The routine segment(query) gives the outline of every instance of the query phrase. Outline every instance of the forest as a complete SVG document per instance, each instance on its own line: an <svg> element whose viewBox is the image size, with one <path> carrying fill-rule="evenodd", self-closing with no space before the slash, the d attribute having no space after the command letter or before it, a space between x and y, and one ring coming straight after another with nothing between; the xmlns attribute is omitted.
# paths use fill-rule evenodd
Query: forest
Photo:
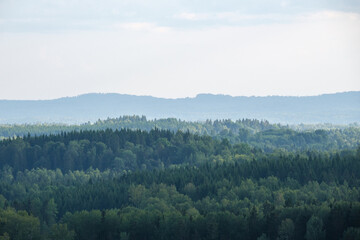
<svg viewBox="0 0 360 240"><path fill-rule="evenodd" d="M306 124L289 125L273 124L266 120L248 119L240 119L234 121L230 119L216 120L210 120L193 122L172 118L150 120L143 116L135 116L124 116L117 118L110 118L103 120L99 120L93 123L88 122L80 125L50 124L0 124L0 139L18 137L22 137L27 135L36 136L54 134L60 134L64 132L91 130L104 130L108 129L117 130L125 129L149 131L156 128L175 132L179 131L192 133L204 136L208 136L220 140L226 137L232 144L241 143L246 143L252 146L260 148L264 151L269 152L278 149L284 149L288 151L307 150L327 150L355 148L359 144L360 134L360 125L356 123L345 125L321 124Z"/></svg>
<svg viewBox="0 0 360 240"><path fill-rule="evenodd" d="M272 239L360 239L360 131L358 125L338 127L284 126L263 121L245 119L236 121L222 120L199 122L187 122L174 119L148 120L144 117L127 116L81 125L15 125L1 126L0 157L0 239L43 239L87 240L91 239L246 239L251 240Z"/></svg>

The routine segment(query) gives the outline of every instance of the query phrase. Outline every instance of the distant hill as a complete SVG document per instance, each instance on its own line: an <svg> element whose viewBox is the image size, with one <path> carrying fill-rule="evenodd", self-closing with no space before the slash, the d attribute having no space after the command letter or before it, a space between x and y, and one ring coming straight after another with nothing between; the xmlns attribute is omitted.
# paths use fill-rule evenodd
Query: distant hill
<svg viewBox="0 0 360 240"><path fill-rule="evenodd" d="M291 124L302 123L323 123L346 124L360 121L360 91L301 97L279 96L255 97L234 97L225 95L200 94L193 98L167 99L148 96L139 96L119 94L98 94L94 93L51 100L0 100L0 123L34 123L38 122L45 123L81 123L125 115L145 115L148 119L157 118L166 118L170 117L193 121L211 119L239 119L246 118L265 119L275 123L287 123Z"/></svg>

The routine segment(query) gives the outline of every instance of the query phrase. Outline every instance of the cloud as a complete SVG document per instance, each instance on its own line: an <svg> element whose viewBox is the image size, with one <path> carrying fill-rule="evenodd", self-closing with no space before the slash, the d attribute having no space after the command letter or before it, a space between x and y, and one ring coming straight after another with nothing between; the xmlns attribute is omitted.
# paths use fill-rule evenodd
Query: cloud
<svg viewBox="0 0 360 240"><path fill-rule="evenodd" d="M235 11L231 11L233 12L225 12L203 13L194 13L184 12L179 14L175 14L174 17L176 19L188 20L193 21L201 21L210 20L214 21L219 20L225 20L229 22L240 22L246 20L270 20L269 24L270 22L271 24L271 20L278 20L280 19L285 20L289 19L289 16L284 14L280 15L281 14L245 14Z"/></svg>
<svg viewBox="0 0 360 240"><path fill-rule="evenodd" d="M260 21L265 21L269 24L273 23L273 21L281 21L285 22L286 21L291 20L292 16L287 14L244 14L237 12L221 12L223 13L218 13L214 16L218 19L224 19L230 22L241 22L245 20L250 21L257 21L262 20Z"/></svg>
<svg viewBox="0 0 360 240"><path fill-rule="evenodd" d="M247 14L237 11L227 11L223 12L201 12L197 13L191 12L185 12L179 13L174 15L173 18L178 21L175 27L178 27L184 25L187 29L196 28L205 28L223 26L247 26L264 25L264 24L268 25L276 23L290 23L298 20L298 16L289 14L269 14Z"/></svg>
<svg viewBox="0 0 360 240"><path fill-rule="evenodd" d="M350 12L335 11L323 10L325 11L321 11L310 13L301 14L297 15L297 19L299 20L312 21L323 21L334 20L359 21L360 19L360 13Z"/></svg>
<svg viewBox="0 0 360 240"><path fill-rule="evenodd" d="M283 8L288 6L290 4L289 1L285 0L282 0L280 4L282 6L280 7L284 7Z"/></svg>
<svg viewBox="0 0 360 240"><path fill-rule="evenodd" d="M165 32L171 30L171 28L162 26L159 26L154 23L148 22L124 22L126 23L121 22L119 23L112 24L112 27L115 29L121 29L133 31L141 31L160 32Z"/></svg>
<svg viewBox="0 0 360 240"><path fill-rule="evenodd" d="M247 26L263 24L267 25L276 23L285 24L307 21L309 22L318 21L352 21L357 22L360 18L360 13L352 12L333 11L327 10L312 12L305 13L289 14L280 13L256 14L245 14L238 11L206 13L182 12L184 13L175 14L173 17L177 19L194 22L201 21L203 26L209 27L210 26L235 26L237 25L242 26L246 25Z"/></svg>
<svg viewBox="0 0 360 240"><path fill-rule="evenodd" d="M1 98L18 99L51 98L90 92L115 92L142 95L152 95L171 98L193 96L200 92L220 93L234 95L308 95L339 91L360 90L360 44L360 19L348 13L328 13L318 12L285 24L262 24L245 26L233 25L219 25L201 28L173 28L161 31L164 27L153 22L117 22L111 29L64 32L40 33L2 33L0 40L0 94Z"/></svg>
<svg viewBox="0 0 360 240"><path fill-rule="evenodd" d="M284 23L311 18L321 19L338 18L337 14L344 12L353 12L353 15L347 15L351 18L356 18L360 10L360 1L334 1L320 0L315 2L308 0L296 0L292 1L286 0L271 0L267 1L261 0L245 1L223 0L214 0L205 4L201 1L181 0L166 1L162 0L147 1L143 0L106 0L102 1L92 0L55 0L49 1L39 0L27 1L29 0L6 1L0 1L1 32L37 32L60 31L92 30L107 29L119 24L130 24L119 28L126 28L138 31L167 31L165 27L189 29L219 26L247 26L263 24Z"/></svg>
<svg viewBox="0 0 360 240"><path fill-rule="evenodd" d="M178 19L194 21L205 20L213 19L214 17L214 15L209 13L198 13L182 12L184 13L176 14L175 13L174 18Z"/></svg>

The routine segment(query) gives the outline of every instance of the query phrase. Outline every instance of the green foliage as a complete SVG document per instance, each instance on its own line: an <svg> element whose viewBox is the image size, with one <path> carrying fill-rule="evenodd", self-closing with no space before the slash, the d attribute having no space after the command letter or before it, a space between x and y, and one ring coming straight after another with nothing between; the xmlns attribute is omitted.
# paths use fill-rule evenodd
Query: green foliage
<svg viewBox="0 0 360 240"><path fill-rule="evenodd" d="M0 235L5 239L9 237L13 240L30 240L41 239L40 230L40 224L38 219L30 215L25 211L18 211L8 208L4 210L0 210Z"/></svg>
<svg viewBox="0 0 360 240"><path fill-rule="evenodd" d="M319 218L315 216L312 216L309 220L306 225L306 234L305 236L306 240L321 240L325 239L325 232L323 229L323 221Z"/></svg>
<svg viewBox="0 0 360 240"><path fill-rule="evenodd" d="M75 232L73 231L68 230L68 228L66 224L55 224L51 226L49 235L48 236L49 239L54 240L73 240L75 236Z"/></svg>
<svg viewBox="0 0 360 240"><path fill-rule="evenodd" d="M286 219L282 221L279 227L278 232L278 240L290 240L294 239L294 232L295 228L294 224L292 220L288 218L286 218Z"/></svg>
<svg viewBox="0 0 360 240"><path fill-rule="evenodd" d="M177 132L155 129L149 131L115 130L91 131L72 132L55 135L9 139L0 141L0 239L109 239L263 239L357 239L360 226L360 157L360 148L337 151L287 151L283 149L266 152L245 143L233 143L227 139L216 139L187 132ZM279 129L263 134L284 136L293 132ZM323 132L315 132L321 138L327 135ZM251 132L247 139L258 135Z"/></svg>
<svg viewBox="0 0 360 240"><path fill-rule="evenodd" d="M10 240L10 238L9 234L5 232L1 237L0 235L0 240Z"/></svg>
<svg viewBox="0 0 360 240"><path fill-rule="evenodd" d="M4 209L5 207L6 202L6 198L2 195L0 193L0 209Z"/></svg>
<svg viewBox="0 0 360 240"><path fill-rule="evenodd" d="M209 120L202 122L192 122L184 121L172 118L163 119L147 120L145 116L123 116L118 118L109 118L105 120L99 120L94 123L87 123L79 125L45 124L29 125L30 124L16 125L0 125L0 138L7 138L28 136L56 134L60 134L65 132L93 130L104 130L108 129L117 130L126 129L150 131L156 128L175 132L179 131L202 135L207 135L219 140L226 138L232 143L247 143L254 147L260 148L264 151L268 152L273 151L278 148L286 149L287 151L308 150L326 150L355 148L359 145L360 133L360 129L359 124L352 124L344 126L336 126L328 124L307 125L301 124L293 126L289 126L277 124L271 124L265 120L261 121L254 119L244 119L233 121L229 119L221 120Z"/></svg>
<svg viewBox="0 0 360 240"><path fill-rule="evenodd" d="M343 236L342 240L353 240L360 239L360 228L349 227L344 233Z"/></svg>
<svg viewBox="0 0 360 240"><path fill-rule="evenodd" d="M264 234L261 235L261 236L256 239L258 240L269 240L269 238Z"/></svg>

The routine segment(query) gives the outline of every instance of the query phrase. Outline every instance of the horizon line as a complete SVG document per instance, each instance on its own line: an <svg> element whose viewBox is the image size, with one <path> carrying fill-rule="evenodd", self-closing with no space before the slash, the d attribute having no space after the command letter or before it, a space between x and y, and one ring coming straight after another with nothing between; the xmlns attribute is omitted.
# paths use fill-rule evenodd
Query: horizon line
<svg viewBox="0 0 360 240"><path fill-rule="evenodd" d="M120 93L116 92L95 92L81 93L77 95L70 96L66 96L54 98L42 99L0 99L0 101L48 101L64 99L69 98L75 98L84 96L89 95L120 95L124 96L143 97L148 97L167 100L194 99L202 95L218 96L231 97L235 98L238 97L246 97L251 98L256 97L260 98L273 97L315 97L327 95L343 94L350 93L360 93L360 90L353 90L349 91L343 91L337 92L323 93L312 95L233 95L222 93L198 93L194 96L180 97L173 98L167 97L160 97L151 95L139 94Z"/></svg>

